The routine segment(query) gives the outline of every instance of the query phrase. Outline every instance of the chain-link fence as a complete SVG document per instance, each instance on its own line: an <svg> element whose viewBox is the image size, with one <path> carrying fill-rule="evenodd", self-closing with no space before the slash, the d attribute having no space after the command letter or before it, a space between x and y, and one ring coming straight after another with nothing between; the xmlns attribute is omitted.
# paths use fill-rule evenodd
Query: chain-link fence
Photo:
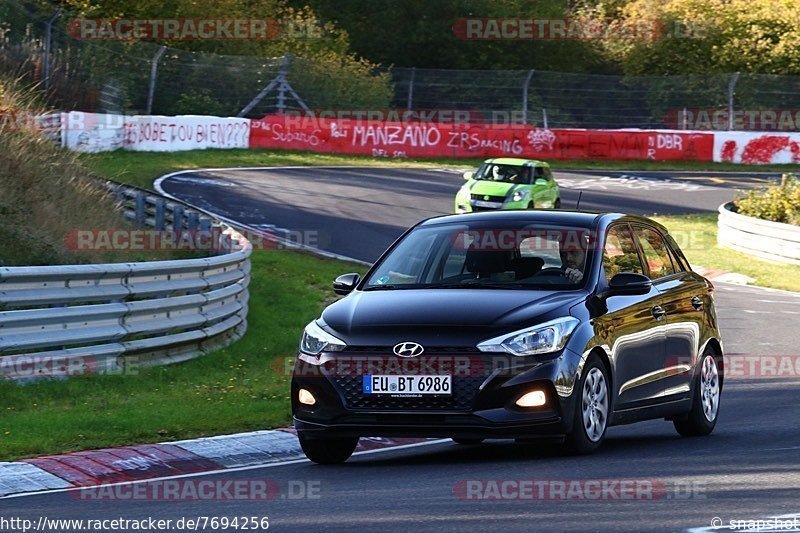
<svg viewBox="0 0 800 533"><path fill-rule="evenodd" d="M35 82L48 91L50 105L63 109L150 114L198 114L257 117L277 111L391 110L420 112L459 111L471 121L532 124L552 128L642 128L768 130L800 131L800 77L741 74L695 74L678 76L638 77L521 70L458 70L399 68L359 75L335 64L290 57L270 58L220 55L167 48L148 42L75 40L63 28L66 15L37 19L18 7L0 32L0 70Z"/></svg>

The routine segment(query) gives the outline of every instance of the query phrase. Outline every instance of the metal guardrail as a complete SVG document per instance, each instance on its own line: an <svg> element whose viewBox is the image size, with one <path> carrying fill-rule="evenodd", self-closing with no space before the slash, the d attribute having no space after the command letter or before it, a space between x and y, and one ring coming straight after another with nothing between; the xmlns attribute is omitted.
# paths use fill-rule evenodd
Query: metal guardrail
<svg viewBox="0 0 800 533"><path fill-rule="evenodd" d="M150 366L173 363L200 356L234 342L243 335L247 327L248 291L252 245L238 232L193 207L137 188L106 182L105 186L117 196L128 218L157 229L208 231L221 241L219 255L183 260L110 264L0 268L0 377L21 380L85 373L118 373L135 366Z"/></svg>
<svg viewBox="0 0 800 533"><path fill-rule="evenodd" d="M718 245L725 247L760 258L787 264L800 264L800 227L788 224L774 222L742 215L734 212L734 203L730 202L720 206L718 210Z"/></svg>

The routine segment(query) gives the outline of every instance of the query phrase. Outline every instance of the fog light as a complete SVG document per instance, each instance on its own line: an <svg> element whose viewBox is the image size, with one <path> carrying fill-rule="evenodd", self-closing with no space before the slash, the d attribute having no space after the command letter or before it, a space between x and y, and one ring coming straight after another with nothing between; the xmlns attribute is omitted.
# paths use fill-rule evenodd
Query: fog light
<svg viewBox="0 0 800 533"><path fill-rule="evenodd" d="M536 390L527 393L522 396L516 401L516 405L520 407L537 407L542 406L546 404L546 398L544 392L540 390Z"/></svg>
<svg viewBox="0 0 800 533"><path fill-rule="evenodd" d="M312 393L305 389L300 389L298 393L298 401L303 404L311 406L315 404L316 400Z"/></svg>

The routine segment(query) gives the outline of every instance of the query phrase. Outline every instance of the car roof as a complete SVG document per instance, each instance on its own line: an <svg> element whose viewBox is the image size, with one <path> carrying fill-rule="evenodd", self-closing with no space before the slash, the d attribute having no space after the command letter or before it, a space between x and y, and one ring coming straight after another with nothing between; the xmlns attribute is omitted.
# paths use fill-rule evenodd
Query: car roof
<svg viewBox="0 0 800 533"><path fill-rule="evenodd" d="M487 211L474 213L446 215L430 218L420 223L420 226L426 226L442 224L484 221L490 222L494 221L498 222L509 221L522 221L537 222L549 224L560 224L590 227L595 224L598 219L606 214L584 211L548 210L502 210L498 211Z"/></svg>
<svg viewBox="0 0 800 533"><path fill-rule="evenodd" d="M499 222L524 221L533 223L554 224L583 227L603 227L617 221L632 223L641 223L653 226L659 229L662 233L667 234L668 230L661 224L647 217L620 213L545 209L546 210L511 210L485 211L474 213L443 215L427 219L419 223L419 226L429 226L443 224L455 224L469 222Z"/></svg>
<svg viewBox="0 0 800 533"><path fill-rule="evenodd" d="M549 166L547 163L539 160L530 159L514 158L492 158L484 161L484 163L515 165L521 166L526 165L530 165L534 166L539 165L544 165Z"/></svg>

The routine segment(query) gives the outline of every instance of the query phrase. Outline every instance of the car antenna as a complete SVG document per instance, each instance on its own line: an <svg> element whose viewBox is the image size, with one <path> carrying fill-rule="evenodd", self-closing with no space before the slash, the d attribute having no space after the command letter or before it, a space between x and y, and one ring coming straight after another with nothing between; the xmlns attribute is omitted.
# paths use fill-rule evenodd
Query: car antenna
<svg viewBox="0 0 800 533"><path fill-rule="evenodd" d="M576 211L580 209L579 208L581 200L582 195L582 191L579 191L579 195L576 204Z"/></svg>

